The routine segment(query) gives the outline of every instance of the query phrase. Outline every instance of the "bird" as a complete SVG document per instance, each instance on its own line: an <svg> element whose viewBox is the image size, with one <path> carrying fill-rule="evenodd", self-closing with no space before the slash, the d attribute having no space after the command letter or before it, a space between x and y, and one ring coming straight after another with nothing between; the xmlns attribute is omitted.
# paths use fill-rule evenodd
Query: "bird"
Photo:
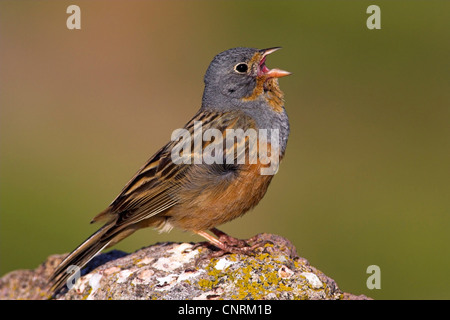
<svg viewBox="0 0 450 320"><path fill-rule="evenodd" d="M253 248L246 241L234 238L215 227L241 216L257 205L266 193L274 174L262 174L263 169L269 169L268 157L278 164L284 156L290 129L289 120L284 105L284 95L280 88L278 79L292 73L277 68L269 69L266 65L266 57L281 48L275 47L264 49L236 47L217 54L207 68L204 78L204 90L200 109L181 130L184 135L178 135L160 149L141 167L107 208L92 219L91 223L103 221L104 225L65 257L49 278L48 283L51 293L59 292L71 277L70 266L77 266L80 270L94 257L103 250L112 246L141 228L152 227L161 231L170 231L173 227L192 232L206 239L208 243L225 253L239 253L248 254ZM261 132L270 134L257 136L257 143L252 143L252 135L227 140L226 134L235 130ZM195 132L200 123L204 133L209 129L216 133L213 139L203 139L195 145L202 136ZM206 150L209 145L211 158L222 160L206 163L206 158L199 161L190 161ZM237 161L240 155L256 155L256 161ZM186 143L180 144L183 137L192 139ZM264 160L262 156L264 146L268 151Z"/></svg>

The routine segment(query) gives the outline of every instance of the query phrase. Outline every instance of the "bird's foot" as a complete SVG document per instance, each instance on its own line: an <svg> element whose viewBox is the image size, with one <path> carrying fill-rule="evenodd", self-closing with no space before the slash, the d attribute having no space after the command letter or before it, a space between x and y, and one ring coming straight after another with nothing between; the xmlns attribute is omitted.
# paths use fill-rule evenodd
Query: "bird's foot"
<svg viewBox="0 0 450 320"><path fill-rule="evenodd" d="M210 230L219 238L216 238L209 234L203 231L196 232L200 235L207 239L208 241L206 244L210 246L213 245L215 250L210 252L205 256L201 259L208 259L217 258L227 254L233 254L248 255L252 256L257 254L257 251L264 251L268 245L273 245L272 241L266 240L261 240L256 236L246 240L238 239L228 235L225 233L215 228ZM205 242L200 243L205 245Z"/></svg>

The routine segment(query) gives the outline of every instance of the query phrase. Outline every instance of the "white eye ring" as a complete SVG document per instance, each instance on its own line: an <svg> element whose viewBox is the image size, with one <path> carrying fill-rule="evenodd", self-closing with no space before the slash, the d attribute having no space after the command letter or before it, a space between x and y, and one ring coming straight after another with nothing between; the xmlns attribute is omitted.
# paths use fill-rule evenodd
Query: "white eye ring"
<svg viewBox="0 0 450 320"><path fill-rule="evenodd" d="M234 70L238 73L242 74L247 72L248 70L249 69L247 64L243 62L239 63L234 67Z"/></svg>

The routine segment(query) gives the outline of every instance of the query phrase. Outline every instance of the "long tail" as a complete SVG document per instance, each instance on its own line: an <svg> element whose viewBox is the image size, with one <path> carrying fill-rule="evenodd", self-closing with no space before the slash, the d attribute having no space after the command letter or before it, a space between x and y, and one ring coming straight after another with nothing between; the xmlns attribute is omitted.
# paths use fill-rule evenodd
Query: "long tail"
<svg viewBox="0 0 450 320"><path fill-rule="evenodd" d="M63 288L67 281L73 274L74 267L81 269L92 259L105 248L114 244L118 234L125 230L117 231L115 227L115 223L113 222L105 225L92 235L74 250L64 259L51 276L48 281L48 288L53 295Z"/></svg>

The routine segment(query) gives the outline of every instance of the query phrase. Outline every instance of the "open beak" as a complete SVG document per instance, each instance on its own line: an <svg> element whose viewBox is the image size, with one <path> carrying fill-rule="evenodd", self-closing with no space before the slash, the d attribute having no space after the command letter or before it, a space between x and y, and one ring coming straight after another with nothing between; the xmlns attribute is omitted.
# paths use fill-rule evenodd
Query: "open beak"
<svg viewBox="0 0 450 320"><path fill-rule="evenodd" d="M270 54L282 48L280 47L272 47L274 48L270 48L259 50L259 51L261 55L261 59L259 63L258 70L258 76L264 76L268 78L278 78L290 75L291 74L290 72L275 68L273 69L269 69L265 64L266 57Z"/></svg>

